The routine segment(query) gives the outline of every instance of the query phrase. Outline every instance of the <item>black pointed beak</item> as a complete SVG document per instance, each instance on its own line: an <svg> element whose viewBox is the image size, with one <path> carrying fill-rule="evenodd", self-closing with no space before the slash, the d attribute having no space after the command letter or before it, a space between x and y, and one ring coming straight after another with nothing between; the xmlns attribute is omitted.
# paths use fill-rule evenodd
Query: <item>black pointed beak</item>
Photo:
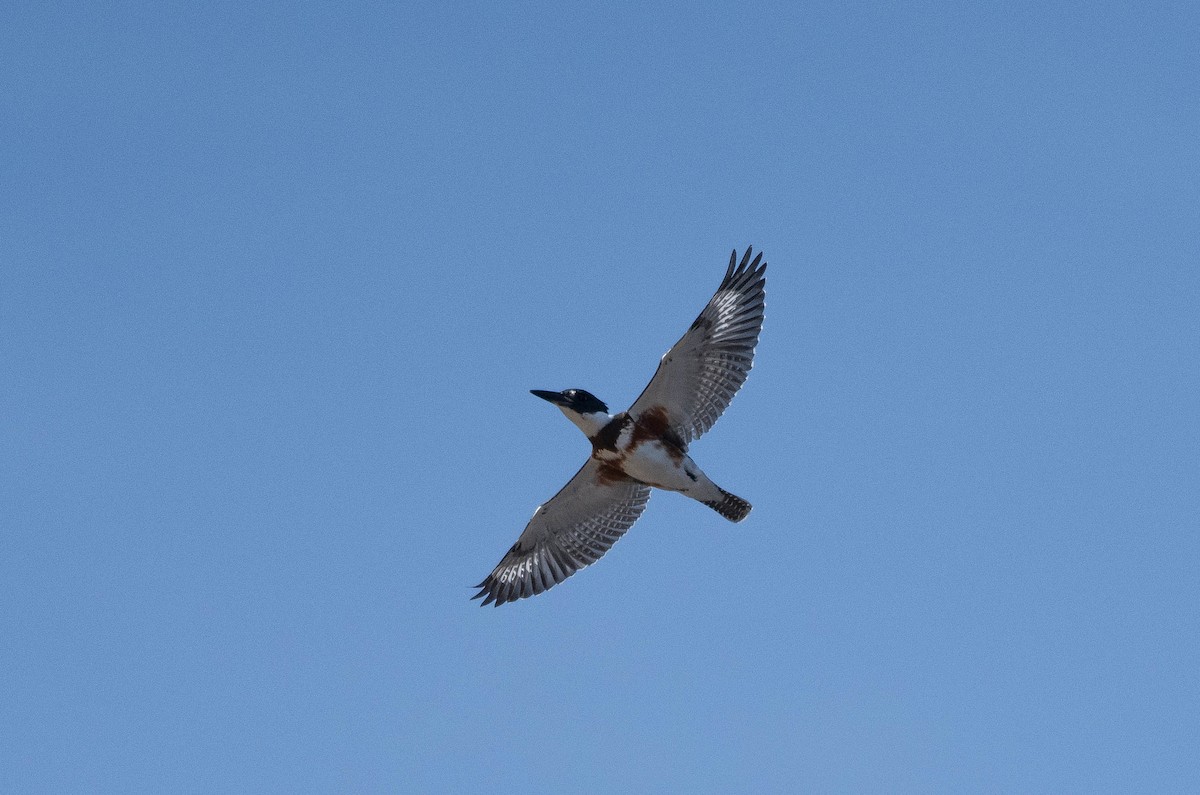
<svg viewBox="0 0 1200 795"><path fill-rule="evenodd" d="M565 405L568 401L566 397L560 392L533 389L529 391L534 395L547 401L559 406Z"/></svg>

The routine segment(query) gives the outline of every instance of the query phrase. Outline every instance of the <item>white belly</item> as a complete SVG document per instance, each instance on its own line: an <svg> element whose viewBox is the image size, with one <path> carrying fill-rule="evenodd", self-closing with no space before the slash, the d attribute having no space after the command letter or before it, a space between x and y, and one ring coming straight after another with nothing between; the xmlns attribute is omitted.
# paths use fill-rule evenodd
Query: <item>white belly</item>
<svg viewBox="0 0 1200 795"><path fill-rule="evenodd" d="M659 488L675 491L686 492L708 484L708 479L687 455L680 457L677 452L669 451L661 442L646 442L637 446L633 452L623 461L623 468L627 475L637 480Z"/></svg>

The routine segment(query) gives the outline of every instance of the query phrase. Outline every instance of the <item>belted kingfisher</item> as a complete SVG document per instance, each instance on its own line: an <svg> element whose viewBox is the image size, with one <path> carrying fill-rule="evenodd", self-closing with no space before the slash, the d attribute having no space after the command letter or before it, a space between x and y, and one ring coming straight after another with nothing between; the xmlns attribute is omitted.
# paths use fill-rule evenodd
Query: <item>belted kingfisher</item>
<svg viewBox="0 0 1200 795"><path fill-rule="evenodd" d="M734 250L721 285L686 333L663 357L650 382L628 410L611 416L606 404L586 390L530 391L557 406L589 439L593 450L587 462L557 494L537 509L520 537L479 587L474 599L486 596L482 604L500 604L542 593L602 556L636 522L648 502L652 487L679 492L707 505L732 522L741 522L750 512L751 504L714 484L688 454L688 444L713 426L748 376L764 315L765 263L760 252L752 261L749 246L739 265Z"/></svg>

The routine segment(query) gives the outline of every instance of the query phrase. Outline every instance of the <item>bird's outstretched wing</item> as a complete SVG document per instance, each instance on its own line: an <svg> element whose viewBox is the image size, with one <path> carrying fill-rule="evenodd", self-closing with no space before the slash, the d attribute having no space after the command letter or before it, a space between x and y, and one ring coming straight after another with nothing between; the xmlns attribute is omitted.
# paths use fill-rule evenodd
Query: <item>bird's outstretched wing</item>
<svg viewBox="0 0 1200 795"><path fill-rule="evenodd" d="M638 519L650 497L650 487L608 470L595 458L590 459L557 494L537 509L523 533L487 578L477 586L480 590L472 599L486 596L483 605L494 602L496 606L543 592L600 558Z"/></svg>
<svg viewBox="0 0 1200 795"><path fill-rule="evenodd" d="M746 379L752 365L754 351L763 322L765 293L765 263L760 252L751 262L752 249L748 247L740 263L736 259L736 250L732 253L726 275L713 297L680 340L664 355L654 376L628 411L636 419L649 409L665 409L669 426L686 444L702 435L716 422Z"/></svg>

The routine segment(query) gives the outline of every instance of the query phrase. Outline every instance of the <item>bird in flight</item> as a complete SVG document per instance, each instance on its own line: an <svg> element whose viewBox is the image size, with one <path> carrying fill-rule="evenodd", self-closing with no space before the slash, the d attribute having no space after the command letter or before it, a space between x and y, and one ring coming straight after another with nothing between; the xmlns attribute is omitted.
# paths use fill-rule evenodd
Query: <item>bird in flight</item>
<svg viewBox="0 0 1200 795"><path fill-rule="evenodd" d="M486 597L482 604L500 604L542 593L601 557L636 522L648 502L652 487L679 492L712 508L732 522L741 522L750 512L751 504L714 484L688 454L688 445L712 427L747 378L763 321L766 265L760 253L752 260L749 246L739 264L734 250L722 284L684 335L662 358L653 378L628 410L611 416L605 403L582 388L560 391L530 390L533 394L552 403L587 436L593 449L587 462L557 494L538 508L518 539L482 583L473 599Z"/></svg>

